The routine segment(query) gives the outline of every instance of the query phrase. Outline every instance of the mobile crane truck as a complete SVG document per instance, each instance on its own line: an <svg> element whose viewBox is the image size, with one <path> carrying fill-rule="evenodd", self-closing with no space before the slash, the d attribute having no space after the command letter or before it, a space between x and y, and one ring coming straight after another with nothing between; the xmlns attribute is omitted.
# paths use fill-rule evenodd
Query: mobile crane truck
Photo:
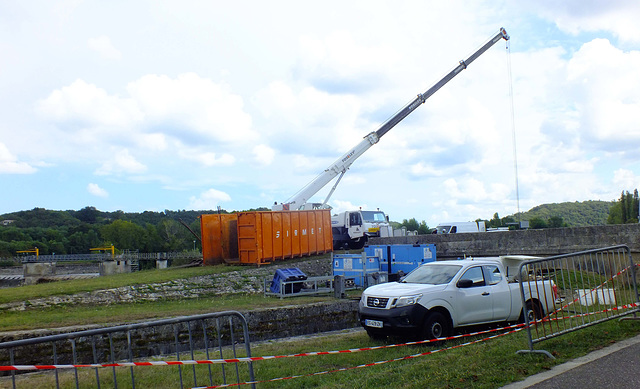
<svg viewBox="0 0 640 389"><path fill-rule="evenodd" d="M426 91L415 98L390 118L377 130L366 135L361 142L351 149L338 159L286 202L273 204L272 211L291 210L325 209L330 207L327 203L342 178L351 165L372 146L378 142L380 138L426 101L433 94L467 67L476 59L501 39L510 40L505 28L500 28L499 32L466 59L460 61L458 65L440 80ZM385 221L368 228L360 211L348 211L332 216L332 227L334 248L348 247L353 248L362 248L370 235L376 236L390 228L385 215ZM338 176L336 181L323 203L308 202L313 195Z"/></svg>

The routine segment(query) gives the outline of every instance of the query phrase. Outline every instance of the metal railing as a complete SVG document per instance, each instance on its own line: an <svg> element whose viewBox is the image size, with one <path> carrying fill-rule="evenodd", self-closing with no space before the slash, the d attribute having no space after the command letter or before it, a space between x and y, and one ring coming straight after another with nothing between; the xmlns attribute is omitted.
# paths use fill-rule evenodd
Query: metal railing
<svg viewBox="0 0 640 389"><path fill-rule="evenodd" d="M133 362L142 360L185 361L252 357L247 322L243 315L235 311L222 312L175 318L18 340L0 343L0 365L6 366L27 365L50 365L113 364L124 361ZM103 367L56 369L38 377L40 387L115 387L119 386L135 388L137 383L140 387L192 387L204 384L208 386L255 381L252 362L229 364L197 364L160 367L135 366L121 367ZM0 378L0 384L10 378L13 388L22 387L34 387L33 377L23 380L23 375L11 370L11 377Z"/></svg>
<svg viewBox="0 0 640 389"><path fill-rule="evenodd" d="M263 281L263 292L264 296L276 296L281 298L290 297L294 297L306 295L313 295L330 293L334 293L334 276L319 276L317 277L309 277L304 280L292 281L279 280L279 284L278 287L272 289L273 280L269 278L265 278Z"/></svg>
<svg viewBox="0 0 640 389"><path fill-rule="evenodd" d="M46 262L65 262L76 261L80 262L87 261L96 261L127 260L161 260L184 259L194 258L195 259L202 259L202 254L197 251L183 251L181 252L170 252L148 253L129 252L116 255L115 258L109 253L75 254L64 254L42 255L37 256L33 255L9 258L19 263Z"/></svg>
<svg viewBox="0 0 640 389"><path fill-rule="evenodd" d="M640 310L640 297L638 293L637 278L638 271L627 246L622 245L527 261L521 264L518 272L522 302L525 309L524 316L528 334L529 350L521 350L517 353L537 352L553 358L546 350L534 350L534 344L589 326L613 319L633 314L634 319Z"/></svg>

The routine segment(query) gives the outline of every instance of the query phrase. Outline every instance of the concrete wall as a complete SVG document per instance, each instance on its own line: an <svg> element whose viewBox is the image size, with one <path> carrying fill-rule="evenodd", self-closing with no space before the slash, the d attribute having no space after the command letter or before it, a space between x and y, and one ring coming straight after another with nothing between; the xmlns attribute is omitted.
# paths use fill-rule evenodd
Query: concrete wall
<svg viewBox="0 0 640 389"><path fill-rule="evenodd" d="M100 276L104 276L109 275L124 273L131 273L131 262L128 260L114 260L112 261L106 261L100 262L99 267L99 272Z"/></svg>
<svg viewBox="0 0 640 389"><path fill-rule="evenodd" d="M550 256L606 247L622 244L628 245L632 252L640 252L640 224L627 224L625 225L614 225L583 227L509 231L436 235L434 234L402 237L374 238L369 241L370 244L436 244L437 258L446 258L468 256L490 256L511 254Z"/></svg>
<svg viewBox="0 0 640 389"><path fill-rule="evenodd" d="M358 301L343 299L320 303L251 310L242 312L247 320L249 331L249 337L252 342L358 327L357 309ZM134 355L141 358L152 356L175 353L175 341L173 327L169 325L132 331ZM52 363L52 348L50 343L16 348L14 364ZM60 328L28 331L0 332L0 343L69 332L71 328ZM127 359L127 335L123 331L114 334L112 338L116 355L114 359ZM88 363L93 361L91 337L85 337L78 341L77 348L80 360ZM71 347L68 342L57 342L58 364L72 363ZM108 337L104 335L95 338L97 351L102 357L103 361L108 359L109 346ZM0 365L10 365L7 351L0 350ZM94 329L101 327L96 325L75 327L74 331ZM201 335L194 334L195 347L203 347L198 344L202 339ZM186 332L186 326L182 331L182 340ZM228 324L223 324L222 328L228 328Z"/></svg>
<svg viewBox="0 0 640 389"><path fill-rule="evenodd" d="M23 264L24 280L24 285L30 285L35 284L41 279L46 277L56 275L56 265L55 261L50 263L27 263Z"/></svg>

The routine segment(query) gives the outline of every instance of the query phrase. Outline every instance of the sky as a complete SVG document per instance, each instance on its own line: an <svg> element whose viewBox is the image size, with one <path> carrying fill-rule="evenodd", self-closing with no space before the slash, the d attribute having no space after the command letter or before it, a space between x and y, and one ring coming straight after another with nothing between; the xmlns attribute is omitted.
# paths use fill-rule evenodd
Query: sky
<svg viewBox="0 0 640 389"><path fill-rule="evenodd" d="M393 221L414 218L433 227L440 222L500 218L541 204L594 200L613 201L640 184L640 2L615 0L521 1L277 1L17 1L0 0L0 214L30 209L75 210L91 206L103 211L226 210L246 210L285 202L409 102L430 87L504 27L511 39L497 43L388 133L352 165L329 200L334 212L362 208L383 210ZM323 202L332 184L319 191L312 201Z"/></svg>

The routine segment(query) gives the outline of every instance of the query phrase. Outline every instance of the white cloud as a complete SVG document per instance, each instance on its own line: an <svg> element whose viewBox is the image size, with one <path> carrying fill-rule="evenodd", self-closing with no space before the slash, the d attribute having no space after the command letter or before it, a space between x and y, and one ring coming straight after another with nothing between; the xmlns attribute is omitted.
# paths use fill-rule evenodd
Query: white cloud
<svg viewBox="0 0 640 389"><path fill-rule="evenodd" d="M147 167L143 164L139 162L130 154L129 150L126 149L116 152L113 158L103 163L94 173L98 175L125 174L137 174L147 172Z"/></svg>
<svg viewBox="0 0 640 389"><path fill-rule="evenodd" d="M626 190L631 191L631 188L635 189L640 188L640 178L632 171L625 169L619 169L614 172L614 176L612 181L615 186L614 190L619 187L621 191Z"/></svg>
<svg viewBox="0 0 640 389"><path fill-rule="evenodd" d="M573 56L568 64L568 81L572 87L571 94L580 120L580 129L591 143L587 146L605 151L621 151L635 153L640 145L640 95L636 86L640 84L640 51L625 52L615 47L607 39L596 39L586 43Z"/></svg>
<svg viewBox="0 0 640 389"><path fill-rule="evenodd" d="M111 180L112 185L125 185L135 180L137 188L155 193L144 206L157 209L185 207L166 188L202 193L212 186L234 200L224 204L234 209L246 209L284 201L418 94L423 92L502 25L510 32L521 205L526 206L550 202L616 198L639 175L640 115L637 2L609 1L476 2L427 0L393 3L376 1L367 3L330 1L325 7L311 7L303 2L252 5L254 13L241 12L247 5L231 2L182 7L170 2L151 9L147 2L127 3L125 19L122 6L74 7L60 15L50 3L12 6L3 14L8 33L0 36L4 71L0 73L0 138L11 151L0 149L0 171L28 173L47 166L47 174L27 177L3 176L3 185L54 185L62 179L91 182L91 172L125 179ZM413 217L434 224L443 219L466 220L515 212L512 142L504 42L499 42L402 122L355 162L332 197L339 206L357 208L361 203L381 208L396 220ZM35 192L23 195L24 203L8 198L3 203L28 209L42 203ZM58 205L72 198L62 189L46 196ZM134 197L106 207L136 207ZM328 184L313 200L322 201L332 184Z"/></svg>
<svg viewBox="0 0 640 389"><path fill-rule="evenodd" d="M93 183L89 183L87 186L87 191L92 195L97 197L101 197L105 198L109 196L108 192L97 184Z"/></svg>
<svg viewBox="0 0 640 389"><path fill-rule="evenodd" d="M0 142L0 174L30 174L34 173L38 170L24 162L19 162L16 156L13 155L5 145L4 143Z"/></svg>
<svg viewBox="0 0 640 389"><path fill-rule="evenodd" d="M222 202L227 202L231 201L231 197L225 192L214 189L210 189L202 193L201 193L199 197L192 196L190 199L190 209L197 210L209 210L214 209Z"/></svg>
<svg viewBox="0 0 640 389"><path fill-rule="evenodd" d="M332 208L331 213L333 214L332 215L347 211L350 211L359 209L359 206L355 205L349 201L347 200L341 200L335 199L337 200L332 200L329 202Z"/></svg>
<svg viewBox="0 0 640 389"><path fill-rule="evenodd" d="M297 66L297 72L301 73L300 76L310 81L314 87L331 92L346 93L354 93L381 88L387 75L386 69L399 66L398 61L400 57L393 46L387 46L378 42L366 42L355 38L350 31L342 30L332 32L321 38L310 36L303 36L299 38L300 60Z"/></svg>
<svg viewBox="0 0 640 389"><path fill-rule="evenodd" d="M272 163L275 156L275 150L268 146L263 144L254 147L252 151L254 156L254 160L261 165L269 165Z"/></svg>
<svg viewBox="0 0 640 389"><path fill-rule="evenodd" d="M258 139L257 134L251 129L252 123L251 117L243 111L243 99L229 91L229 87L188 72L173 79L167 76L147 75L127 85L128 97L108 93L105 89L78 79L71 84L54 91L46 98L39 101L37 105L38 112L71 138L71 142L93 148L99 145L103 149L106 142L120 143L124 141L136 146L153 150L166 150L172 139L179 143L191 146L205 142L216 142L242 144L248 139Z"/></svg>
<svg viewBox="0 0 640 389"><path fill-rule="evenodd" d="M576 35L582 32L590 32L609 31L616 35L622 42L640 43L640 27L637 22L637 17L640 13L640 4L636 1L619 0L599 1L567 0L559 2L552 0L542 0L525 6L541 16L553 21L560 30Z"/></svg>
<svg viewBox="0 0 640 389"><path fill-rule="evenodd" d="M252 119L243 109L244 103L241 96L231 93L228 85L218 84L209 79L203 78L193 72L179 75L175 80L167 76L147 75L128 85L127 90L132 98L144 113L146 125L159 130L164 128L170 135L180 139L184 143L196 143L192 136L196 136L202 139L210 139L225 142L242 142L248 139L256 138L257 134L251 129Z"/></svg>
<svg viewBox="0 0 640 389"><path fill-rule="evenodd" d="M136 102L130 99L124 99L117 96L110 96L105 89L88 83L81 79L78 79L71 84L54 91L46 98L38 102L37 109L43 116L61 124L62 128L66 131L72 130L77 127L68 125L73 123L83 128L101 128L108 127L112 129L119 127L121 131L130 129L131 125L142 119L143 114L138 108Z"/></svg>
<svg viewBox="0 0 640 389"><path fill-rule="evenodd" d="M234 156L229 154L225 154L217 155L216 153L203 151L196 148L192 149L188 148L184 148L179 151L179 155L186 160L192 160L197 162L206 167L221 166L230 166L234 164L236 160Z"/></svg>
<svg viewBox="0 0 640 389"><path fill-rule="evenodd" d="M97 52L102 58L114 60L119 60L122 56L121 52L116 49L113 45L109 37L105 35L100 36L95 38L89 38L88 43L89 48Z"/></svg>
<svg viewBox="0 0 640 389"><path fill-rule="evenodd" d="M327 150L333 153L342 152L363 138L370 129L359 129L356 122L360 109L359 99L350 95L332 94L307 85L300 86L282 81L275 81L256 93L252 101L264 118L261 133L270 143L270 147L286 154L305 152L309 154L324 154Z"/></svg>

